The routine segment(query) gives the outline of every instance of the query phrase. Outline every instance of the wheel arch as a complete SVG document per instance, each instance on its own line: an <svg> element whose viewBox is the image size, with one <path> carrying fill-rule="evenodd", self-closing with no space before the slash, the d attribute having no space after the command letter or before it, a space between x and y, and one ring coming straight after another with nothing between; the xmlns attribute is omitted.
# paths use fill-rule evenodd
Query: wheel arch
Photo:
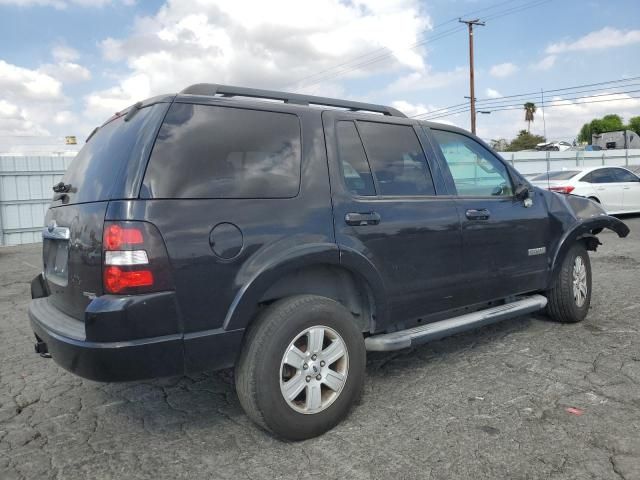
<svg viewBox="0 0 640 480"><path fill-rule="evenodd" d="M246 328L264 306L285 297L308 294L323 296L334 300L341 304L351 312L363 332L373 332L380 319L386 319L387 306L381 279L377 271L367 259L354 259L351 254L344 255L335 244L321 244L313 246L304 246L272 260L256 271L240 290L228 311L224 324L224 330L233 330Z"/></svg>
<svg viewBox="0 0 640 480"><path fill-rule="evenodd" d="M620 237L626 237L629 232L629 228L621 221L616 218L606 215L599 216L582 220L564 234L558 244L553 254L551 262L551 281L556 278L569 249L577 242L583 242L587 250L595 251L601 243L598 238L593 232L606 228L612 230Z"/></svg>

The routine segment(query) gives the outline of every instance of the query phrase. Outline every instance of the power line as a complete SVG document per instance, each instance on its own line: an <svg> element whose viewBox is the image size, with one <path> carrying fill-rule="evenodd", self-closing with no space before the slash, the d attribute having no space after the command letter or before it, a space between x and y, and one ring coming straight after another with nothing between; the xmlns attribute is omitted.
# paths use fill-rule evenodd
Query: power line
<svg viewBox="0 0 640 480"><path fill-rule="evenodd" d="M570 94L604 90L607 88L620 88L638 85L634 83L627 85L613 86L613 84L632 82L636 80L640 79L640 76L627 78L573 86L554 89L544 90L548 94L560 92L565 92ZM530 92L526 93L503 96L493 99L477 99L476 101L479 106L492 106L494 102L502 102L506 99L513 99L522 97L537 98L538 92ZM448 112L459 109L459 107L467 107L467 102L457 104L443 107L428 112L424 112L411 116L414 118ZM571 91L586 87L598 86L601 85L604 87L594 89L578 91Z"/></svg>
<svg viewBox="0 0 640 480"><path fill-rule="evenodd" d="M620 98L612 98L589 101L581 102L579 100L603 97L604 96L609 96L626 95L630 93L636 93L640 92L640 89L636 89L619 92L568 98L563 98L547 101L538 105L541 106L547 107L562 106L568 106L579 105L585 103L595 103L605 101L624 101L633 98L639 98L635 96L628 96ZM498 106L496 108L490 108L488 112L496 112L506 110L513 110L522 107L522 103L518 103L514 104ZM462 111L454 112L440 115L422 120L430 121L458 114L466 113L466 109ZM559 102L566 102L568 101L573 101L573 103L568 104Z"/></svg>
<svg viewBox="0 0 640 480"><path fill-rule="evenodd" d="M345 75L346 74L359 69L379 62L386 59L393 57L393 52L389 51L389 52L350 66L327 76L324 78L303 85L304 88L309 88ZM464 30L464 27L455 27L416 43L408 48L413 49L419 46L429 44L458 32ZM302 86L295 91L300 92Z"/></svg>
<svg viewBox="0 0 640 480"><path fill-rule="evenodd" d="M630 91L615 92L611 92L595 95L582 96L578 97L563 98L552 100L543 104L546 105L550 102L558 102L565 101L578 100L586 98L595 98L604 96L619 95L630 93L640 92L640 90L628 90ZM487 109L489 112L496 111L505 107L522 107L522 103L514 103L508 104L496 105ZM436 118L441 118L445 117L459 114L467 112L469 110L461 110L453 112L443 114L433 117L425 118L425 120L430 120ZM538 105L544 105L539 103Z"/></svg>
<svg viewBox="0 0 640 480"><path fill-rule="evenodd" d="M614 95L618 95L628 93L634 93L640 91L640 90L625 90L627 91L613 92L607 92L600 94L565 98L553 99L549 101L557 101L574 100L584 98L589 98ZM482 106L483 110L493 111L497 108L522 106L526 101L523 100L517 103L513 103L505 102L498 104L486 106ZM459 114L468 112L470 108L466 107L467 108L459 109L449 112L444 112L434 116L422 118L425 120L429 120L433 118L440 118ZM636 86L640 84L636 84L634 85L627 85L630 86ZM539 101L537 105L542 105ZM576 94L580 92L572 92ZM529 100L535 100L534 98Z"/></svg>
<svg viewBox="0 0 640 480"><path fill-rule="evenodd" d="M374 51L353 58L353 59L326 70L330 71L337 68L339 69L334 72L323 74L324 71L309 77L319 76L313 82L307 83L303 82L296 91L299 91L303 87L308 88L344 75L356 69L370 65L394 56L392 52L383 47ZM488 18L493 19L500 18L504 16L512 14L550 2L552 0L534 0L519 6L497 12ZM424 45L461 31L464 28L453 28L442 33L417 42L407 48L414 49L422 45ZM476 10L475 13L498 7L515 0L507 0L482 9ZM365 60L363 59L380 51L385 51L387 52ZM446 25L455 20L451 19L438 25L438 27ZM354 62L361 62L359 63L346 67ZM468 12L465 16L475 12Z"/></svg>
<svg viewBox="0 0 640 480"><path fill-rule="evenodd" d="M392 54L387 47L381 47L363 54L352 57L351 59L315 73L308 75L299 79L288 86L293 86L298 85L312 78L317 77L354 62L360 61L362 58L371 56L377 53L385 52L385 55ZM461 16L468 16L496 8L500 6L520 0L506 0L489 6L466 13ZM450 19L435 25L431 29L426 29L418 33L418 36L420 36L433 31L444 26L457 21L460 16L456 16ZM421 42L416 42L413 46L418 46Z"/></svg>

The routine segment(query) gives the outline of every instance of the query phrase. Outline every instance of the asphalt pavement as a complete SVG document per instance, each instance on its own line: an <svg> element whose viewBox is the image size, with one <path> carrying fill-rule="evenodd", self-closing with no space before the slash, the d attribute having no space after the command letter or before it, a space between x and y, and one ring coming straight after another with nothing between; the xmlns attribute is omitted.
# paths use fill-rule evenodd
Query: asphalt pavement
<svg viewBox="0 0 640 480"><path fill-rule="evenodd" d="M392 353L369 355L364 396L345 422L321 437L299 443L285 443L258 429L244 414L235 395L231 371L121 384L102 384L80 379L33 353L33 338L26 315L30 281L40 270L40 246L0 247L0 479L269 479L273 478L370 479L640 479L640 217L624 218L633 232L624 240L607 231L600 235L604 245L592 256L594 287L591 312L583 324L559 325L540 315L529 315L420 347Z"/></svg>

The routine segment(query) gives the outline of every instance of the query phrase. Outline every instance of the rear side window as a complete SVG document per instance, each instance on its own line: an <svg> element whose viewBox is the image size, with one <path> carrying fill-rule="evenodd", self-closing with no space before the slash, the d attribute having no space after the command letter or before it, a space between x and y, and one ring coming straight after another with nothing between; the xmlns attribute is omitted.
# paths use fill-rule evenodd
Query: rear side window
<svg viewBox="0 0 640 480"><path fill-rule="evenodd" d="M638 182L639 180L637 177L630 172L623 169L614 169L616 177L618 182L626 182L624 183L633 182Z"/></svg>
<svg viewBox="0 0 640 480"><path fill-rule="evenodd" d="M343 177L348 190L355 195L370 196L375 195L375 191L373 179L369 165L366 158L363 146L354 123L350 121L339 121L336 127L338 148Z"/></svg>
<svg viewBox="0 0 640 480"><path fill-rule="evenodd" d="M214 106L176 103L171 107L159 132L147 169L144 181L143 196L158 198L284 198L297 196L300 184L300 161L301 153L300 126L297 116L289 114Z"/></svg>
<svg viewBox="0 0 640 480"><path fill-rule="evenodd" d="M74 159L63 177L63 182L71 185L67 203L82 203L107 200L122 194L123 173L128 167L129 162L139 161L140 150L144 148L149 141L149 132L155 131L160 120L151 112L161 110L162 106L156 105L140 109L130 120L124 121L124 115L117 118L102 126L89 140Z"/></svg>
<svg viewBox="0 0 640 480"><path fill-rule="evenodd" d="M426 158L415 132L411 126L368 122L357 122L367 154L370 163L377 181L381 195L435 195L435 190L432 178L427 166Z"/></svg>
<svg viewBox="0 0 640 480"><path fill-rule="evenodd" d="M583 182L594 183L614 183L618 182L618 181L612 168L606 168L604 169L594 170L582 179Z"/></svg>

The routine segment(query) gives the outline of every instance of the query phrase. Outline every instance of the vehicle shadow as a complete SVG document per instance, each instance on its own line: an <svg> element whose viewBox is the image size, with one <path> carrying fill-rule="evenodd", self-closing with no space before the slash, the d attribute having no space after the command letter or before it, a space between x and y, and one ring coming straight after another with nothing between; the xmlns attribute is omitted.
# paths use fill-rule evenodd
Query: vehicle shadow
<svg viewBox="0 0 640 480"><path fill-rule="evenodd" d="M99 388L100 403L112 415L135 419L141 422L144 431L152 435L163 434L197 436L215 431L218 439L231 435L237 440L238 435L261 439L267 434L254 425L245 414L236 395L232 369L216 372L121 384L106 384ZM369 352L366 369L365 392L360 401L372 409L389 407L386 405L376 405L380 397L367 394L373 389L393 388L400 376L410 384L415 375L424 375L424 368L431 364L434 368L443 369L463 356L472 362L475 348L503 343L508 337L526 332L537 317L528 315L460 334L427 344L392 352Z"/></svg>

